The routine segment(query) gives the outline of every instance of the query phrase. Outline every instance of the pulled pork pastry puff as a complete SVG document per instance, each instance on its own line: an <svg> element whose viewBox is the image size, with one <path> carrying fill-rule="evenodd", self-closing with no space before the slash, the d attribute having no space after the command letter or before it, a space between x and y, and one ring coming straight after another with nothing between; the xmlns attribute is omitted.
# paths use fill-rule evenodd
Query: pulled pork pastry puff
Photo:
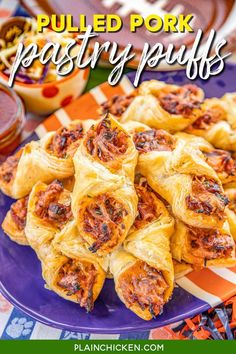
<svg viewBox="0 0 236 354"><path fill-rule="evenodd" d="M215 98L211 98L205 100L201 107L200 112L198 117L185 131L190 134L203 137L204 138L215 147L220 149L236 151L236 131L230 123L228 119L228 110L227 104L223 101L219 99Z"/></svg>
<svg viewBox="0 0 236 354"><path fill-rule="evenodd" d="M11 240L21 245L27 245L29 244L25 234L25 230L26 222L28 207L28 203L29 195L18 200L11 205L10 209L7 213L5 218L2 224L2 227L5 233L9 236ZM74 182L73 178L68 178L70 179L63 180L63 185L65 189L69 189L71 192Z"/></svg>
<svg viewBox="0 0 236 354"><path fill-rule="evenodd" d="M49 185L39 182L34 187L29 197L27 217L25 232L28 242L35 251L42 264L42 274L48 288L52 290L65 299L78 303L88 311L92 310L94 302L101 291L105 278L106 272L102 267L106 268L103 260L99 260L96 256L92 257L90 253L85 247L74 224L71 209L71 200L70 193L64 189L62 183L56 180ZM76 252L70 251L70 239L72 236L77 238L76 243L77 248ZM58 243L58 239L67 239L68 236L68 244L60 249ZM63 248L67 251L63 255ZM57 241L54 242L55 237Z"/></svg>
<svg viewBox="0 0 236 354"><path fill-rule="evenodd" d="M77 151L74 157L75 173L75 184L72 196L72 207L73 213L80 235L86 242L90 251L102 256L106 255L123 242L128 232L134 221L137 210L137 196L133 185L135 168L137 163L137 153L132 138L116 120L109 115L95 125L92 126L85 136L83 142Z"/></svg>
<svg viewBox="0 0 236 354"><path fill-rule="evenodd" d="M72 157L79 145L84 135L84 131L93 123L90 121L76 121L67 127L63 127L56 131L48 133L40 141L32 141L14 155L9 157L0 167L0 187L3 192L13 198L18 199L24 197L29 194L35 183L39 181L49 183L58 177L61 180L70 177L74 174L74 169Z"/></svg>
<svg viewBox="0 0 236 354"><path fill-rule="evenodd" d="M122 123L132 120L139 121L153 128L160 129L164 129L171 132L183 130L197 119L200 106L204 98L204 92L198 87L194 85L189 85L179 86L166 84L163 82L155 80L144 81L133 94L126 96L116 96L103 104L101 108L101 112L109 112L119 117Z"/></svg>
<svg viewBox="0 0 236 354"><path fill-rule="evenodd" d="M230 228L231 233L236 243L236 188L226 187L225 189L225 193L229 201L228 207L226 209L226 213Z"/></svg>
<svg viewBox="0 0 236 354"><path fill-rule="evenodd" d="M192 265L196 269L200 269L209 266L230 267L236 264L235 253L235 243L230 231L229 225L227 221L224 224L221 229L199 228L189 226L179 221L176 221L175 231L171 239L171 249L173 258L180 262L184 261Z"/></svg>
<svg viewBox="0 0 236 354"><path fill-rule="evenodd" d="M48 185L39 181L33 188L29 196L27 215L26 221L25 232L29 245L34 249L40 260L41 258L41 254L42 246L46 243L51 243L56 233L63 229L64 225L68 222L73 219L71 208L71 195L69 191L64 188L62 183L58 180L54 180L51 184Z"/></svg>
<svg viewBox="0 0 236 354"><path fill-rule="evenodd" d="M117 293L126 306L143 319L149 320L161 313L164 305L169 300L173 290L174 274L172 259L170 251L170 238L174 228L174 220L169 214L163 203L158 199L156 195L148 185L145 179L141 178L138 184L135 185L138 197L138 214L128 236L124 243L124 248L114 251L110 257L110 270L114 277L115 285Z"/></svg>
<svg viewBox="0 0 236 354"><path fill-rule="evenodd" d="M146 177L149 185L163 198L171 205L173 213L176 217L186 223L196 227L209 228L215 229L221 227L225 220L225 207L228 201L224 194L221 182L215 171L208 165L199 150L189 144L184 140L170 134L163 130L156 130L152 129L147 131L134 134L133 139L139 153L139 157L137 169L142 175Z"/></svg>
<svg viewBox="0 0 236 354"><path fill-rule="evenodd" d="M25 230L27 213L28 200L28 196L18 200L14 203L11 206L2 224L2 228L5 233L9 236L11 240L21 245L28 245L28 241L25 234Z"/></svg>
<svg viewBox="0 0 236 354"><path fill-rule="evenodd" d="M234 92L230 93L226 93L221 99L227 106L227 119L230 124L232 128L232 129L236 130L236 93Z"/></svg>
<svg viewBox="0 0 236 354"><path fill-rule="evenodd" d="M197 137L193 135L181 132L175 135L185 140L189 144L193 145L193 148L199 149L208 165L212 167L217 174L223 185L229 184L236 184L236 162L234 154L233 154L226 150L216 149L209 143L204 139L200 137Z"/></svg>
<svg viewBox="0 0 236 354"><path fill-rule="evenodd" d="M97 261L88 257L84 253L80 256L71 258L66 256L60 252L59 252L50 244L46 243L44 246L44 253L45 255L42 260L42 274L48 288L67 300L77 303L89 312L94 308L94 303L102 288L105 280L105 272Z"/></svg>

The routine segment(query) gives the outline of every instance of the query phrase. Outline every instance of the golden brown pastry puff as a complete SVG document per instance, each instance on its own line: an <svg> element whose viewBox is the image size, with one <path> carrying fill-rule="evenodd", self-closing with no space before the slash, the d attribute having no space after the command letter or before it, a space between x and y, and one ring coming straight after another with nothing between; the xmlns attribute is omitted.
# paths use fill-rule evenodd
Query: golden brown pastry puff
<svg viewBox="0 0 236 354"><path fill-rule="evenodd" d="M63 126L56 131L46 134L45 138L42 138L42 144L45 148L48 153L59 158L66 158L73 157L76 151L79 146L84 135L90 127L96 121L87 119L89 120L75 120L71 122L67 127Z"/></svg>
<svg viewBox="0 0 236 354"><path fill-rule="evenodd" d="M230 124L228 120L228 114L227 107L226 103L219 99L215 98L206 99L201 106L201 110L199 115L197 119L185 130L187 133L203 137L215 147L220 149L236 151L236 132Z"/></svg>
<svg viewBox="0 0 236 354"><path fill-rule="evenodd" d="M103 256L109 253L120 244L123 242L135 218L137 209L137 198L133 184L135 167L137 162L137 153L132 138L116 120L110 116L108 116L90 128L74 157L75 173L75 186L72 195L72 208L79 232L81 236L87 243L91 252L97 252L98 255Z"/></svg>
<svg viewBox="0 0 236 354"><path fill-rule="evenodd" d="M59 180L55 180L48 185L39 181L33 188L29 196L28 207L25 231L26 236L30 246L34 249L40 259L41 246L46 243L52 241L56 233L60 231L68 221L73 219L71 208L71 197L70 192L65 189Z"/></svg>
<svg viewBox="0 0 236 354"><path fill-rule="evenodd" d="M124 249L117 250L112 253L110 259L110 270L114 277L116 290L120 298L129 309L145 320L149 320L161 313L164 305L169 299L173 290L174 273L170 248L170 237L173 231L174 225L174 221L163 204L148 185L145 179L140 178L136 188L139 200L138 203L138 214L128 236L124 243Z"/></svg>
<svg viewBox="0 0 236 354"><path fill-rule="evenodd" d="M62 238L75 232L78 239L80 238L79 233L73 227L73 219L71 209L71 200L70 193L64 189L62 183L58 181L54 181L49 185L39 182L35 185L29 197L27 217L25 232L28 241L30 245L35 251L42 264L42 273L48 288L54 291L59 295L68 300L76 302L89 311L92 310L94 302L101 290L104 282L106 273L96 256L92 257L89 251L85 249L84 243L80 240L80 246L76 253L68 257L58 247L54 247L53 241L57 234Z"/></svg>
<svg viewBox="0 0 236 354"><path fill-rule="evenodd" d="M132 120L139 121L153 128L160 129L164 129L172 132L175 131L179 131L184 129L197 119L199 107L204 98L204 93L200 88L194 85L187 85L181 86L171 85L155 80L150 80L142 83L134 94L118 99L119 98L112 99L104 104L103 103L102 111L104 112L108 111L120 117L122 123Z"/></svg>
<svg viewBox="0 0 236 354"><path fill-rule="evenodd" d="M236 129L236 93L234 92L230 93L226 93L221 99L227 106L227 120L230 124L232 128L232 129Z"/></svg>
<svg viewBox="0 0 236 354"><path fill-rule="evenodd" d="M16 174L18 169L19 162L23 153L27 147L27 144L24 149L20 149L18 152L13 155L8 157L0 166L0 188L3 193L11 197L16 199L27 195L28 194L21 193L18 191L13 191L14 183L16 178Z"/></svg>
<svg viewBox="0 0 236 354"><path fill-rule="evenodd" d="M28 203L28 196L19 199L11 205L10 209L7 213L5 218L2 224L3 231L11 238L11 240L21 245L28 245L28 242L25 233L26 219L27 215ZM64 188L71 191L74 184L74 178L70 178L62 181Z"/></svg>
<svg viewBox="0 0 236 354"><path fill-rule="evenodd" d="M195 148L182 139L174 136L163 130L151 130L134 134L134 140L136 147L139 152L139 157L137 169L140 173L146 177L149 184L157 193L169 203L175 216L187 224L197 227L209 228L210 227L215 229L221 227L225 220L225 207L227 204L227 199L224 194L221 182L215 172L206 162L199 150Z"/></svg>
<svg viewBox="0 0 236 354"><path fill-rule="evenodd" d="M72 157L77 148L80 143L83 136L91 121L74 121L70 126L61 128L57 131L48 133L40 141L33 141L28 144L13 156L9 157L0 167L0 187L3 192L13 198L18 199L28 195L36 182L40 181L48 183L56 178L63 179L70 177L74 174L74 169Z"/></svg>
<svg viewBox="0 0 236 354"><path fill-rule="evenodd" d="M26 223L27 209L28 201L28 197L25 197L18 200L14 203L11 206L2 224L2 227L5 233L9 236L11 240L21 245L28 245L28 242L24 231Z"/></svg>
<svg viewBox="0 0 236 354"><path fill-rule="evenodd" d="M234 187L227 187L226 185L225 189L225 193L229 201L228 207L226 209L226 213L230 228L231 233L236 243L236 188Z"/></svg>
<svg viewBox="0 0 236 354"><path fill-rule="evenodd" d="M229 225L227 221L224 224L222 228L216 230L208 228L197 228L189 226L179 221L176 221L176 228L171 239L171 249L174 260L175 259L179 262L183 261L191 264L195 269L199 269L205 266L210 266L229 267L236 264L235 251L235 244L232 236L230 232Z"/></svg>
<svg viewBox="0 0 236 354"><path fill-rule="evenodd" d="M50 243L45 243L43 246L45 255L42 260L42 274L48 288L67 300L80 304L80 306L85 308L88 312L92 310L94 306L94 303L102 288L105 278L105 272L97 261L89 259L84 255L78 257L70 258L57 251Z"/></svg>
<svg viewBox="0 0 236 354"><path fill-rule="evenodd" d="M236 161L233 154L226 150L216 149L209 143L204 139L200 137L197 137L193 135L181 132L175 135L185 140L189 144L193 144L193 146L200 150L202 153L206 162L213 168L219 177L223 185L230 183L236 183Z"/></svg>

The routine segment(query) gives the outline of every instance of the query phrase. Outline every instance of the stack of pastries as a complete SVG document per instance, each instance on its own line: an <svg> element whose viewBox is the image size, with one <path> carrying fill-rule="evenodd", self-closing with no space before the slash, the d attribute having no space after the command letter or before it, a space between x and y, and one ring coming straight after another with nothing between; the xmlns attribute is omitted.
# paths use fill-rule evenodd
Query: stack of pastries
<svg viewBox="0 0 236 354"><path fill-rule="evenodd" d="M204 92L195 85L176 86L153 80L145 82L131 94L126 96L115 96L100 106L97 120L74 121L68 126L46 134L40 141L32 141L6 160L0 167L0 187L3 193L15 199L2 224L3 231L15 242L32 247L36 253L42 266L42 274L47 287L63 298L77 303L87 311L91 311L107 277L113 277L117 294L126 307L145 320L149 320L162 313L163 306L171 299L175 278L190 270L211 266L229 267L235 265L236 211L236 94L227 94L221 98L204 99Z"/></svg>

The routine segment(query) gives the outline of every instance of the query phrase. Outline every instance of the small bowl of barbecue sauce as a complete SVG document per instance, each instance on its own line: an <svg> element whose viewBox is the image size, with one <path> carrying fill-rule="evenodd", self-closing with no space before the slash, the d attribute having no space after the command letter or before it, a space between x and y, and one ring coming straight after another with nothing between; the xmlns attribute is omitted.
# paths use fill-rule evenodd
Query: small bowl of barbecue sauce
<svg viewBox="0 0 236 354"><path fill-rule="evenodd" d="M25 114L23 105L21 100L13 90L6 86L0 83L0 154L7 154L15 149L19 145L20 141L20 134L24 125L25 121Z"/></svg>

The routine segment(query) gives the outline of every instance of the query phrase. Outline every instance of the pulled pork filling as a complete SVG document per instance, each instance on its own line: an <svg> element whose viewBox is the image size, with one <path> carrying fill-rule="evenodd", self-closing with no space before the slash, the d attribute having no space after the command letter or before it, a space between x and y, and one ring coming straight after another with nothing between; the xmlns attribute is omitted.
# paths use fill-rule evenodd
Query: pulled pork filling
<svg viewBox="0 0 236 354"><path fill-rule="evenodd" d="M138 197L138 214L136 218L134 223L134 227L137 229L141 229L142 228L146 225L156 220L160 217L160 214L155 203L155 196L151 188L151 186L150 188L146 182L146 185L135 185L136 192Z"/></svg>
<svg viewBox="0 0 236 354"><path fill-rule="evenodd" d="M57 285L66 291L66 296L76 296L76 299L80 306L85 308L88 312L92 310L94 305L93 296L93 288L95 284L97 276L96 270L93 264L88 262L83 261L83 263L71 259L60 268L58 276Z"/></svg>
<svg viewBox="0 0 236 354"><path fill-rule="evenodd" d="M122 204L112 197L107 194L103 194L94 198L90 204L86 208L83 212L83 228L84 232L89 233L94 240L94 242L89 249L91 252L95 252L101 248L105 244L109 242L109 244L116 245L118 242L120 236L125 228L124 218L128 213Z"/></svg>
<svg viewBox="0 0 236 354"><path fill-rule="evenodd" d="M199 263L204 263L208 260L219 258L226 258L231 256L231 253L234 247L234 242L231 236L226 234L221 233L219 230L207 229L201 229L197 228L189 227L189 239L190 245L192 249L191 254L199 259Z"/></svg>
<svg viewBox="0 0 236 354"><path fill-rule="evenodd" d="M217 108L213 108L210 110L206 110L206 112L201 115L194 123L187 128L188 131L190 131L194 129L204 130L208 130L211 126L215 124L221 120L224 119L223 113L221 109L219 111Z"/></svg>
<svg viewBox="0 0 236 354"><path fill-rule="evenodd" d="M115 95L105 102L101 104L101 114L111 113L117 117L123 116L122 115L129 106L135 97L136 96L135 93L133 93L129 95Z"/></svg>
<svg viewBox="0 0 236 354"><path fill-rule="evenodd" d="M225 207L228 203L227 197L222 193L222 189L216 181L209 179L204 176L199 177L194 175L192 182L192 195L186 196L186 204L188 209L193 211L196 213L200 213L204 214L209 215L215 214L220 220L224 218L224 213Z"/></svg>
<svg viewBox="0 0 236 354"><path fill-rule="evenodd" d="M11 216L13 220L19 231L22 231L25 227L26 223L26 219L28 202L28 197L27 197L20 199L16 202L12 204L10 210Z"/></svg>
<svg viewBox="0 0 236 354"><path fill-rule="evenodd" d="M135 133L133 139L137 150L141 153L146 153L150 151L173 151L175 147L175 141L174 137L164 130L157 130L154 129L143 132Z"/></svg>
<svg viewBox="0 0 236 354"><path fill-rule="evenodd" d="M7 160L1 164L0 169L0 179L6 183L9 183L14 179L19 161L20 159L21 154L20 152L16 154L7 158Z"/></svg>
<svg viewBox="0 0 236 354"><path fill-rule="evenodd" d="M144 261L138 260L134 265L129 268L120 276L119 281L119 285L120 287L127 306L130 307L134 305L138 305L143 311L147 309L150 313L152 317L154 317L161 313L164 303L164 294L168 286L161 272L150 266L146 263Z"/></svg>
<svg viewBox="0 0 236 354"><path fill-rule="evenodd" d="M79 124L74 127L70 129L65 127L60 128L55 134L53 137L48 149L52 154L60 158L65 158L68 154L72 156L79 145L80 141L83 137L83 128L82 124Z"/></svg>
<svg viewBox="0 0 236 354"><path fill-rule="evenodd" d="M125 154L128 148L128 135L123 131L116 127L112 128L110 120L107 117L100 122L96 128L93 125L90 129L87 134L87 138L85 139L85 143L88 151L91 156L97 157L104 162L108 162L114 160L117 156Z"/></svg>
<svg viewBox="0 0 236 354"><path fill-rule="evenodd" d="M222 150L221 150L216 149L209 152L203 152L204 155L206 159L206 161L217 173L221 173L224 172L229 176L235 176L236 174L236 163L229 152Z"/></svg>
<svg viewBox="0 0 236 354"><path fill-rule="evenodd" d="M167 94L161 94L159 97L159 101L162 108L171 114L178 115L189 116L192 112L194 109L199 108L202 102L199 98L198 95L198 87L194 85L185 85L174 91Z"/></svg>
<svg viewBox="0 0 236 354"><path fill-rule="evenodd" d="M59 180L55 180L47 187L45 191L40 191L38 194L38 198L37 202L35 206L35 214L42 219L51 222L60 228L72 217L71 205L65 205L59 202L60 196L64 189L62 184Z"/></svg>

